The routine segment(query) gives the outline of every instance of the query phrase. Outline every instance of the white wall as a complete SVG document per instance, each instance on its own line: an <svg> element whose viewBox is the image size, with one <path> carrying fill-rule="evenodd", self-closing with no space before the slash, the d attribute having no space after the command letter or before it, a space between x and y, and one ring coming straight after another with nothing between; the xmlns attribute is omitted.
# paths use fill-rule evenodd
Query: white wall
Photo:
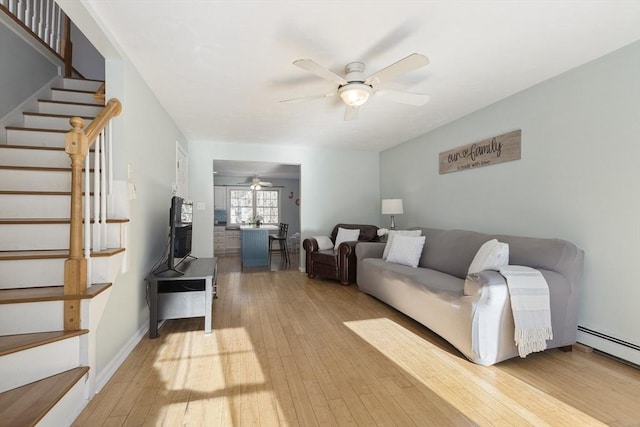
<svg viewBox="0 0 640 427"><path fill-rule="evenodd" d="M562 238L572 241L585 250L585 265L579 325L640 346L640 270L638 266L640 253L640 41L460 119L414 140L381 153L381 196L403 197L405 214L396 218L399 225L470 229L484 232ZM522 160L444 175L438 175L438 153L515 129L522 129Z"/></svg>
<svg viewBox="0 0 640 427"><path fill-rule="evenodd" d="M379 223L379 154L375 152L341 150L305 149L294 147L221 143L210 141L189 141L189 178L190 198L197 202L204 202L207 210L194 212L194 227L203 230L194 236L193 249L195 256L212 256L213 246L213 160L237 160L260 161L301 165L300 194L301 233L303 238L312 235L328 235L337 222L375 224Z"/></svg>
<svg viewBox="0 0 640 427"><path fill-rule="evenodd" d="M140 333L148 330L149 314L145 296L145 278L165 251L169 227L169 211L175 174L176 140L187 151L186 140L171 118L163 108L130 61L111 44L109 36L99 29L82 4L73 0L58 0L65 11L105 58L106 98L117 97L123 104L122 114L113 121L114 175L118 183L131 183L135 188L135 199L130 201L128 208L130 221L126 254L128 269L118 277L113 286L110 298L97 332L97 360L99 380L104 378L105 372L117 367L118 360L136 343Z"/></svg>

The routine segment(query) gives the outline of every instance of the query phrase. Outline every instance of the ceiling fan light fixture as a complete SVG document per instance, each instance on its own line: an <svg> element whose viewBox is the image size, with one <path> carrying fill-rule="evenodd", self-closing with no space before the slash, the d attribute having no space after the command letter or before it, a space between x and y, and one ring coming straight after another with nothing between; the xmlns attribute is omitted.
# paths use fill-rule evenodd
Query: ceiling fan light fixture
<svg viewBox="0 0 640 427"><path fill-rule="evenodd" d="M256 183L252 183L254 184L251 184L250 188L253 190L260 190L261 188L262 187L258 184Z"/></svg>
<svg viewBox="0 0 640 427"><path fill-rule="evenodd" d="M349 83L339 88L338 93L344 103L350 106L354 107L358 107L364 104L368 99L372 92L372 87L363 83L354 82L356 83Z"/></svg>

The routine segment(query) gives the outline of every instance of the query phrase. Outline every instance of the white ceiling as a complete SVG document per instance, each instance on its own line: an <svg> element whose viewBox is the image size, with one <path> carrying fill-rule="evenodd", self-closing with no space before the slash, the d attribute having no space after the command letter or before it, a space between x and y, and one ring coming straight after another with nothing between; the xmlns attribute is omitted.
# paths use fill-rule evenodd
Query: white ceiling
<svg viewBox="0 0 640 427"><path fill-rule="evenodd" d="M274 144L304 147L325 147L385 150L524 89L640 39L640 1L305 1L85 0L96 21L107 29L136 67L189 141ZM359 121L343 121L343 106L337 97L298 103L279 103L280 100L331 92L334 85L291 64L295 59L309 58L342 76L345 64L360 60L367 64L366 76L414 52L428 56L431 64L386 84L388 88L427 93L432 99L424 107L413 107L373 98L362 107Z"/></svg>

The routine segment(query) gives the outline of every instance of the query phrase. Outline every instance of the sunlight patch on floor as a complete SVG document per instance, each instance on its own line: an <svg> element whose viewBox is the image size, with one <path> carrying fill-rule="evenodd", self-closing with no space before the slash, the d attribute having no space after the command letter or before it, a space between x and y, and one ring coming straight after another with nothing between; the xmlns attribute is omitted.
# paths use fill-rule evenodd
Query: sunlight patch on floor
<svg viewBox="0 0 640 427"><path fill-rule="evenodd" d="M494 367L484 367L476 365L463 358L441 349L387 318L365 320L344 322L347 327L393 362L473 421L479 425L494 425L511 421L517 419L535 425L553 424L561 421L563 425L600 426L605 425L536 388Z"/></svg>
<svg viewBox="0 0 640 427"><path fill-rule="evenodd" d="M164 346L168 351L160 351L154 365L164 389L171 393L171 402L166 402L158 411L158 419L168 426L173 420L184 420L190 425L206 425L216 419L214 424L225 425L254 425L265 422L269 425L280 425L279 416L282 412L276 395L267 385L267 380L260 364L260 358L254 349L249 335L244 328L218 329L212 334L203 338L202 331L184 332L184 339L179 346L174 346L169 336ZM255 401L264 404L256 406L269 409L258 413L250 409L256 407ZM175 347L180 349L171 351Z"/></svg>

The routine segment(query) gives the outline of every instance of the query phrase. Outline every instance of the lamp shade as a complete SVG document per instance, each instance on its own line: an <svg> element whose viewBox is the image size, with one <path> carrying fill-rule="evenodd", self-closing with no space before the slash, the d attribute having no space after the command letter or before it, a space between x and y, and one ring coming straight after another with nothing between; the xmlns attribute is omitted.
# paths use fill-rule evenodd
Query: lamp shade
<svg viewBox="0 0 640 427"><path fill-rule="evenodd" d="M402 199L383 199L382 204L381 213L384 214L396 215L397 214L403 214L403 203Z"/></svg>

